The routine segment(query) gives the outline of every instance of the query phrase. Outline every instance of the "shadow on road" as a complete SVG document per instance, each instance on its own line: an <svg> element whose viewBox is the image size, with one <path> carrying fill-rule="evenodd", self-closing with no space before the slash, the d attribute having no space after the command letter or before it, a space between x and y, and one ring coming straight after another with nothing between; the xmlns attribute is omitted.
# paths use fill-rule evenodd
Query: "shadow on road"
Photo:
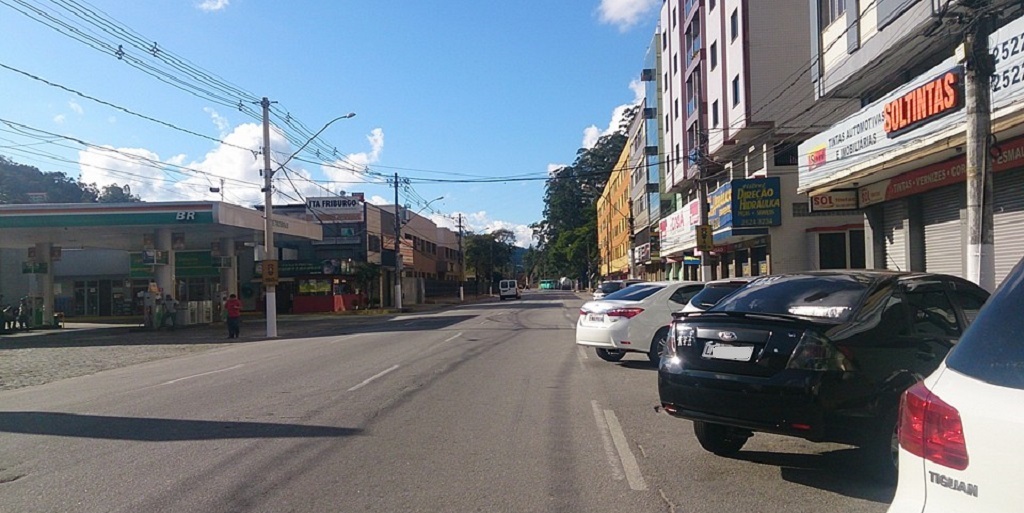
<svg viewBox="0 0 1024 513"><path fill-rule="evenodd" d="M878 462L870 457L868 451L855 448L847 448L817 454L807 453L783 453L752 451L740 451L733 458L755 463L780 467L782 478L788 481L828 491L849 497L887 504L892 501L895 490L894 486L881 481L875 468Z"/></svg>
<svg viewBox="0 0 1024 513"><path fill-rule="evenodd" d="M315 426L258 422L215 421L105 416L49 412L0 412L0 432L85 438L144 441L175 441L252 438L328 438L354 436L362 433L362 429L325 426Z"/></svg>
<svg viewBox="0 0 1024 513"><path fill-rule="evenodd" d="M265 340L265 319L245 319L242 325L242 336L237 339L226 339L226 326L222 324L182 327L176 330L143 331L136 328L122 327L71 331L55 330L42 336L0 339L0 350L35 348L139 346L175 345L234 344ZM297 317L289 319L278 319L278 338L308 338L322 336L335 336L354 333L402 332L442 329L473 318L477 315L426 315L420 316L405 314L401 316L386 316L344 317L305 319Z"/></svg>
<svg viewBox="0 0 1024 513"><path fill-rule="evenodd" d="M652 371L658 371L658 363L651 363L645 356L643 360L623 360L618 365L625 368Z"/></svg>

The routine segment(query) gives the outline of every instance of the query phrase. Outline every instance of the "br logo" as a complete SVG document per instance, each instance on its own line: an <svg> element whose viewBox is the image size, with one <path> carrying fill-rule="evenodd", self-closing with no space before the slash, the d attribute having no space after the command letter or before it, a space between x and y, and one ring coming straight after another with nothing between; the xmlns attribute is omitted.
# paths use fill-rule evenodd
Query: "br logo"
<svg viewBox="0 0 1024 513"><path fill-rule="evenodd" d="M176 221L191 221L195 220L195 212L189 211L176 212Z"/></svg>

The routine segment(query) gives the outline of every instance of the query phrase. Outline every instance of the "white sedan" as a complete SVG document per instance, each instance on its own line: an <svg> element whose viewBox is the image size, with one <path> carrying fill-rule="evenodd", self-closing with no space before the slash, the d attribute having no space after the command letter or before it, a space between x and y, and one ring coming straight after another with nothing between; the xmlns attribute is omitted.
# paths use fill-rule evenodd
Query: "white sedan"
<svg viewBox="0 0 1024 513"><path fill-rule="evenodd" d="M595 348L597 354L601 359L612 362L620 361L628 351L646 354L652 363L659 361L673 312L681 310L694 295L703 289L705 283L695 282L646 282L629 286L606 296L600 300L590 301L584 304L580 311L576 329L576 345Z"/></svg>

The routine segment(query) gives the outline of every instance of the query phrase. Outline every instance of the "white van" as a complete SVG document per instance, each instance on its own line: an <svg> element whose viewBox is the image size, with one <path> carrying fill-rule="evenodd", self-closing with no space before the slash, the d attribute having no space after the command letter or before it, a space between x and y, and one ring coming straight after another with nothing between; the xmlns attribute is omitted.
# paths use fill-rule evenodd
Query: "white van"
<svg viewBox="0 0 1024 513"><path fill-rule="evenodd" d="M500 300L504 300L508 298L520 299L521 297L517 282L516 280L501 280L499 284L499 294Z"/></svg>

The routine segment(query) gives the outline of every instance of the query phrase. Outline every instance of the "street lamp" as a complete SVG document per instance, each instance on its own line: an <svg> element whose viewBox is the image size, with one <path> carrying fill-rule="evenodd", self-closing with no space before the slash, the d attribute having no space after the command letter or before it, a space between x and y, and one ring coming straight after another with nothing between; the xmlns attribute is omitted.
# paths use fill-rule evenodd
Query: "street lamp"
<svg viewBox="0 0 1024 513"><path fill-rule="evenodd" d="M264 259L272 262L269 267L265 263L263 267L265 280L269 273L268 269L274 269L273 276L278 271L274 239L272 212L272 176L289 162L332 124L337 121L355 116L354 111L330 120L282 163L275 170L271 170L270 149L270 131L269 114L270 100L264 97L260 103L263 110L264 166L264 195L265 239L264 243L265 251ZM266 281L265 307L266 311L266 334L269 339L277 336L276 300L276 281Z"/></svg>

